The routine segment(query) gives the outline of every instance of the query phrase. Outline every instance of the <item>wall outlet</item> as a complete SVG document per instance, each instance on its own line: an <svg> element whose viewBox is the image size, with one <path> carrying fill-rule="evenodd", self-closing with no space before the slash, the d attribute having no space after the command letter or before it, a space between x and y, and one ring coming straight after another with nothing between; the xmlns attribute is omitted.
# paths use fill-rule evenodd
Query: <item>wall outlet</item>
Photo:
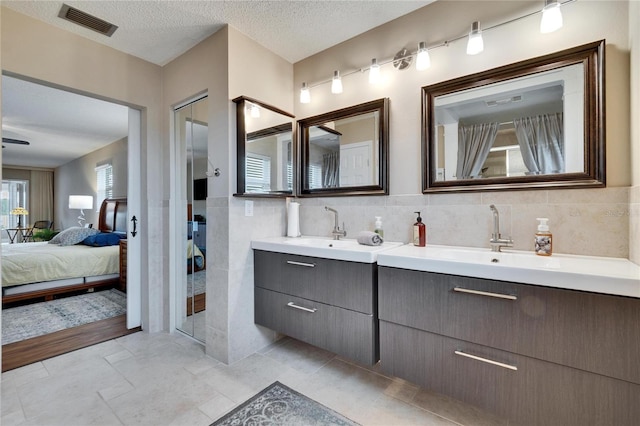
<svg viewBox="0 0 640 426"><path fill-rule="evenodd" d="M253 216L254 208L254 202L250 200L245 200L245 216Z"/></svg>

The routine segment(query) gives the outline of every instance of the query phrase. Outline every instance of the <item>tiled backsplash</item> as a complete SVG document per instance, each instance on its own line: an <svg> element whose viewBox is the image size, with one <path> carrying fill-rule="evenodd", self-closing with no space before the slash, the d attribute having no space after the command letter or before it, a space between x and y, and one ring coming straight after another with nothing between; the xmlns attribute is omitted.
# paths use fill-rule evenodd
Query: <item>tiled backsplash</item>
<svg viewBox="0 0 640 426"><path fill-rule="evenodd" d="M339 211L340 222L344 222L349 237L354 238L361 230L373 230L376 216L382 216L385 240L409 242L416 216L415 211L420 211L427 228L427 244L435 244L480 247L488 247L493 224L489 204L495 204L500 213L500 230L503 237L512 237L517 250L533 250L533 237L537 227L536 217L548 217L551 230L554 236L554 252L561 253L628 258L629 254L630 225L638 227L638 219L629 221L633 212L638 210L640 196L635 197L636 203L629 204L629 188L554 190L389 196L385 197L347 197L300 199L301 231L304 235L316 235L329 236L333 225L333 216L324 210L325 205L335 208Z"/></svg>

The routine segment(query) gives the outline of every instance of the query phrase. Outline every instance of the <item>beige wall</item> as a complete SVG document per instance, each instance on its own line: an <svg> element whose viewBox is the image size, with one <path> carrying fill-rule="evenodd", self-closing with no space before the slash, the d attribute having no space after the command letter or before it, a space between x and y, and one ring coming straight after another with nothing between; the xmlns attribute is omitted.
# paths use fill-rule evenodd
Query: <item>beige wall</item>
<svg viewBox="0 0 640 426"><path fill-rule="evenodd" d="M87 39L25 16L6 8L2 8L1 20L1 54L3 71L34 81L60 88L135 107L142 109L142 138L140 167L143 193L141 211L138 216L142 225L139 236L145 241L142 245L142 291L143 295L142 318L144 330L157 331L162 329L162 295L160 283L165 280L162 274L166 247L163 239L167 209L162 196L168 194L168 188L163 187L163 168L157 166L167 161L163 157L160 140L161 68L150 63L96 43Z"/></svg>
<svg viewBox="0 0 640 426"><path fill-rule="evenodd" d="M367 82L368 74L359 72L343 77L344 94L332 96L328 83L311 88L312 103L303 105L296 102L295 114L301 118L383 97L390 97L390 196L347 199L301 200L301 229L303 234L328 235L332 219L322 209L322 204L337 205L352 236L362 229L373 229L375 215L383 215L386 239L407 242L410 238L410 227L415 219L413 211L421 210L428 229L430 243L487 247L491 229L491 217L488 204L495 203L501 212L503 236L513 235L516 249L531 250L537 216L548 216L555 236L554 247L557 252L622 257L629 256L629 187L631 180L629 129L630 124L629 105L628 3L612 1L581 1L562 6L565 26L554 34L539 34L539 14L483 33L486 51L476 56L465 55L466 39L431 51L431 68L420 72L413 67L399 72L390 64L382 66L383 84L373 87ZM606 95L607 189L503 192L421 195L421 87L594 41L606 38ZM540 9L540 1L506 2L445 1L437 2L295 64L295 87L299 88L303 81L311 85L330 78L333 70L338 69L344 74L368 65L374 56L380 61L391 58L402 46L415 51L419 42L424 41L430 46L467 33L472 21L480 20L482 28Z"/></svg>
<svg viewBox="0 0 640 426"><path fill-rule="evenodd" d="M68 195L93 195L94 208L85 210L86 223L92 223L97 229L98 223L98 211L102 200L97 200L96 166L107 162L111 163L113 170L113 197L127 197L128 174L127 163L127 139L124 138L57 168L54 174L54 205L55 229L61 230L73 226L78 226L77 219L79 212L68 208Z"/></svg>

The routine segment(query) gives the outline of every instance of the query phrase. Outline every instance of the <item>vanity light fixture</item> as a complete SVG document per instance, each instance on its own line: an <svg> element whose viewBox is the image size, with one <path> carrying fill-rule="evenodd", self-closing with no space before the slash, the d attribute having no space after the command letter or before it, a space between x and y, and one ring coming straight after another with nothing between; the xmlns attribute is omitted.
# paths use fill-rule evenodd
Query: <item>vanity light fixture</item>
<svg viewBox="0 0 640 426"><path fill-rule="evenodd" d="M310 91L308 87L306 82L302 82L302 87L300 93L300 103L306 104L310 103L311 99Z"/></svg>
<svg viewBox="0 0 640 426"><path fill-rule="evenodd" d="M425 42L420 42L419 47L417 52L416 63L416 69L420 71L424 70L430 67L430 58L428 50Z"/></svg>
<svg viewBox="0 0 640 426"><path fill-rule="evenodd" d="M339 94L343 92L343 87L339 71L335 69L333 77L331 88L331 92L334 94Z"/></svg>
<svg viewBox="0 0 640 426"><path fill-rule="evenodd" d="M471 33L469 33L467 47L467 51L466 51L468 55L474 55L482 52L484 48L482 33L480 27L479 20L472 23Z"/></svg>
<svg viewBox="0 0 640 426"><path fill-rule="evenodd" d="M540 32L544 34L546 33L550 33L555 31L563 26L563 21L562 14L560 8L560 3L556 0L545 0L545 5L542 11L542 16L540 24Z"/></svg>
<svg viewBox="0 0 640 426"><path fill-rule="evenodd" d="M376 84L380 82L380 66L378 63L376 58L371 59L371 65L369 69L369 83L372 84Z"/></svg>

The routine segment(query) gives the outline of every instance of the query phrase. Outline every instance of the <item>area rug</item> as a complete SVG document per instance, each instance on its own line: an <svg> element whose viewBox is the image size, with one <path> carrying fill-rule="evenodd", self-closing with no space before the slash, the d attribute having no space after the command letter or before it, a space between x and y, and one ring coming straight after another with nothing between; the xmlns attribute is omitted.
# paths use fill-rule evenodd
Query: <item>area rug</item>
<svg viewBox="0 0 640 426"><path fill-rule="evenodd" d="M215 422L211 426L265 425L309 426L332 425L340 426L344 425L353 426L358 424L334 411L315 401L276 381L272 384Z"/></svg>
<svg viewBox="0 0 640 426"><path fill-rule="evenodd" d="M41 302L2 310L2 344L8 344L93 322L118 316L126 313L126 294L115 289L63 298L47 302Z"/></svg>

